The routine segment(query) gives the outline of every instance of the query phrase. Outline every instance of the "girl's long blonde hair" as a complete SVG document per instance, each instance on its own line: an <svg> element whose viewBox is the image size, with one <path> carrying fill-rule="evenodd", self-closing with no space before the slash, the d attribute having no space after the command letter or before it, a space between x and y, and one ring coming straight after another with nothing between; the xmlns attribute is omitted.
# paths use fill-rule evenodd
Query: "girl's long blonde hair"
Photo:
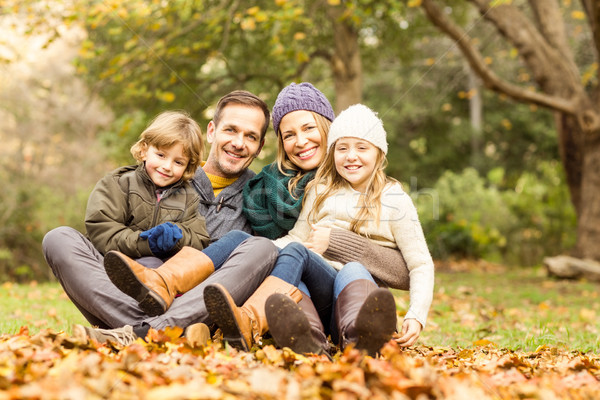
<svg viewBox="0 0 600 400"><path fill-rule="evenodd" d="M297 166L291 162L284 149L281 131L278 132L276 132L278 139L278 144L276 161L280 172L285 175L290 176L289 170L294 171L293 176L288 182L288 191L295 199L295 189L298 183L309 171L302 170ZM315 120L318 131L319 130L321 137L321 147L327 147L327 138L329 131L331 121L316 112L310 111ZM326 152L325 151L322 158L326 158ZM321 158L320 163L324 160Z"/></svg>
<svg viewBox="0 0 600 400"><path fill-rule="evenodd" d="M381 198L383 191L388 183L399 183L396 179L387 176L384 170L387 165L387 160L385 154L381 149L377 148L378 152L377 154L376 167L373 174L367 183L367 187L366 192L361 195L358 205L359 211L353 219L350 226L351 231L358 234L361 227L366 224L371 220L376 221L378 226L380 222L381 206ZM312 223L317 222L317 215L325 200L330 196L334 195L338 189L351 187L349 183L339 174L335 166L335 142L330 147L324 161L318 169L314 180L307 185L306 191L316 189L317 185L322 184L325 186L325 190L318 194L311 210L308 215L308 220Z"/></svg>
<svg viewBox="0 0 600 400"><path fill-rule="evenodd" d="M203 155L204 145L201 128L196 121L191 118L187 112L183 111L165 111L156 116L155 118L141 134L139 139L130 149L131 153L136 160L141 163L143 161L143 157L149 146L153 146L158 149L165 148L169 148L177 144L182 143L184 154L188 157L189 161L182 177L183 182L191 179L200 165Z"/></svg>

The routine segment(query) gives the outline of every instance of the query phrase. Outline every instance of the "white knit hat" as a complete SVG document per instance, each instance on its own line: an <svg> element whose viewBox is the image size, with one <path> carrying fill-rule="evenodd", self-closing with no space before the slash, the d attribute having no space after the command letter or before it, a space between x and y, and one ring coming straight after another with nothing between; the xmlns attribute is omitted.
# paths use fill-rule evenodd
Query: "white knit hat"
<svg viewBox="0 0 600 400"><path fill-rule="evenodd" d="M376 113L366 106L362 104L355 104L340 113L334 120L330 127L328 135L328 150L339 138L346 137L356 137L368 141L380 149L386 154L388 149L386 138L386 132L383 126L383 122L378 118Z"/></svg>

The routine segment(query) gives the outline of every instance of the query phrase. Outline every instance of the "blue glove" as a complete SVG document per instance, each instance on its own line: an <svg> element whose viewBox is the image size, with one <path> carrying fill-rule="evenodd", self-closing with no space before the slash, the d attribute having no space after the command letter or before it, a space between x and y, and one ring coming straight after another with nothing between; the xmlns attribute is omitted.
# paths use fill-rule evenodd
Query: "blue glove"
<svg viewBox="0 0 600 400"><path fill-rule="evenodd" d="M148 239L150 249L155 256L160 257L167 256L169 251L177 244L178 240L182 238L182 231L178 226L170 222L166 222L141 233L139 238Z"/></svg>

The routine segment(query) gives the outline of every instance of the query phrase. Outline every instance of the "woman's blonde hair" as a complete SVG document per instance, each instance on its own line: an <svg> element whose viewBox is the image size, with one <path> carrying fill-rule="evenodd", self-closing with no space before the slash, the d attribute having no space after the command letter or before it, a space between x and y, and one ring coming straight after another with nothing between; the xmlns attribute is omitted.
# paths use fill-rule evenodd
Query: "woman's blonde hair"
<svg viewBox="0 0 600 400"><path fill-rule="evenodd" d="M184 154L190 159L182 177L182 181L187 181L193 177L202 160L204 148L204 143L201 129L197 122L191 118L187 112L183 111L165 111L156 116L141 134L139 139L130 149L132 155L140 164L143 160L143 157L149 146L152 146L159 149L169 148L177 144L182 144Z"/></svg>
<svg viewBox="0 0 600 400"><path fill-rule="evenodd" d="M295 189L298 183L309 171L303 171L290 160L284 149L281 131L276 132L278 138L278 142L277 155L276 159L279 171L283 174L288 176L293 175L293 176L288 182L288 192L294 197ZM315 120L318 131L319 130L321 137L321 145L324 149L327 145L327 137L331 123L331 121L320 114L312 111L310 111ZM325 157L326 151L325 151L319 163L321 163ZM290 170L294 171L291 175L289 172Z"/></svg>
<svg viewBox="0 0 600 400"><path fill-rule="evenodd" d="M381 210L381 196L387 184L393 182L399 183L395 179L387 176L385 172L387 161L385 154L379 147L377 153L376 168L367 183L367 188L364 194L360 198L358 206L359 211L352 221L349 229L355 233L359 233L360 228L370 220L374 220L379 226ZM351 187L349 183L338 172L335 165L335 142L330 147L324 161L318 169L314 180L307 185L306 191L311 190L321 183L325 186L325 190L318 194L311 210L308 215L309 222L316 222L318 211L322 206L325 200L339 189Z"/></svg>

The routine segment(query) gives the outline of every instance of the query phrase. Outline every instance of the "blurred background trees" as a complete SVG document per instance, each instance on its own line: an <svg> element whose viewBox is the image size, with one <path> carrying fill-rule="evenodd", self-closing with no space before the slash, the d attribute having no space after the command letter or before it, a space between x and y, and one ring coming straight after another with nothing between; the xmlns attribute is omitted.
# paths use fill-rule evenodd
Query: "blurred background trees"
<svg viewBox="0 0 600 400"><path fill-rule="evenodd" d="M359 100L377 111L385 124L390 145L388 173L403 182L417 203L432 253L437 257L478 257L519 265L538 265L544 256L570 251L576 243L576 213L570 199L558 145L556 121L551 111L532 102L517 102L504 95L489 91L453 41L430 22L419 0L378 2L365 0L263 0L250 3L232 0L184 0L164 2L149 0L82 0L60 1L15 0L2 2L0 49L0 136L6 147L0 158L5 187L0 194L0 279L43 279L50 275L41 254L41 239L47 231L58 225L70 225L82 230L86 198L96 181L114 166L133 162L128 150L148 121L163 109L186 109L205 127L220 96L240 87L257 93L272 107L279 90L292 81L311 81L327 95L338 112ZM484 63L498 74L525 88L542 90L516 46L493 30L478 11L465 2L435 1L436 6L472 37ZM597 87L596 55L583 9L577 1L547 0L559 6L569 44L585 87ZM274 159L275 137L272 131L267 135L267 146L252 168L257 170ZM526 1L512 1L513 6L530 14ZM495 8L507 2L493 0Z"/></svg>

